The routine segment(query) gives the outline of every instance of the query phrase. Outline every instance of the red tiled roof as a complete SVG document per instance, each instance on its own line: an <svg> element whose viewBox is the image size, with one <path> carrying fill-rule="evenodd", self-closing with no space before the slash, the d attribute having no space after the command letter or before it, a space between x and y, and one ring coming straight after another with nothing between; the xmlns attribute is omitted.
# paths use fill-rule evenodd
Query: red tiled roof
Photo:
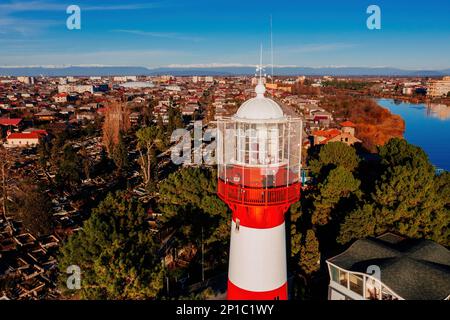
<svg viewBox="0 0 450 320"><path fill-rule="evenodd" d="M7 138L7 140L18 139L38 139L40 138L40 134L35 132L30 132L32 133L11 133Z"/></svg>
<svg viewBox="0 0 450 320"><path fill-rule="evenodd" d="M355 127L355 124L353 122L349 121L347 121L340 123L340 126L343 127Z"/></svg>
<svg viewBox="0 0 450 320"><path fill-rule="evenodd" d="M48 135L47 131L45 130L39 129L37 129L30 132L31 133L36 133L40 135Z"/></svg>
<svg viewBox="0 0 450 320"><path fill-rule="evenodd" d="M328 130L317 130L312 132L312 135L315 136L320 136L325 138L324 140L319 143L321 144L325 144L331 139L341 134L341 131L337 129L330 129Z"/></svg>
<svg viewBox="0 0 450 320"><path fill-rule="evenodd" d="M342 133L341 132L341 131L337 129L330 129L328 130L317 130L312 132L312 135L317 136L322 136L326 138L331 138L336 136Z"/></svg>
<svg viewBox="0 0 450 320"><path fill-rule="evenodd" d="M16 126L23 120L20 118L0 118L0 125L9 126L9 125Z"/></svg>

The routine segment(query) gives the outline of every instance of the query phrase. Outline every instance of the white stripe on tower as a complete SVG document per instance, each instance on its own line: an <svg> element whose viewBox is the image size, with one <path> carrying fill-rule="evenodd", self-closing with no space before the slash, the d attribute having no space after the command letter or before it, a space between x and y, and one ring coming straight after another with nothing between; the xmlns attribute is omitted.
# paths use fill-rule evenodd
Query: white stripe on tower
<svg viewBox="0 0 450 320"><path fill-rule="evenodd" d="M236 286L243 290L255 292L265 292L277 289L286 284L287 278L285 224L284 222L276 227L265 229L250 228L241 225L237 230L236 223L232 220L229 267L229 280Z"/></svg>

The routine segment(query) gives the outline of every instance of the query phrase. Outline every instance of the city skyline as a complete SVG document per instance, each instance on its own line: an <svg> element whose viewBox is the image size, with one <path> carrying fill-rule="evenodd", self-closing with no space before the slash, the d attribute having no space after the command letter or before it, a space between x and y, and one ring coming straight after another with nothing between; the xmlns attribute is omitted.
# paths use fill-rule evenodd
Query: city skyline
<svg viewBox="0 0 450 320"><path fill-rule="evenodd" d="M122 4L115 0L101 5L89 0L81 0L74 3L47 0L19 1L6 1L0 5L0 66L51 66L88 65L164 67L205 67L248 66L257 64L260 44L264 46L264 64L270 64L270 16L273 17L274 51L274 64L278 66L321 67L389 67L411 70L421 69L436 70L450 68L450 62L446 53L450 48L448 16L450 5L434 0L428 2L426 7L417 5L417 1L398 1L394 4L387 1L348 1L339 4L325 1L318 4L302 1L295 3L284 1L273 3L262 1L248 1L244 3L233 1L208 2L203 0L187 3L180 1L164 1L154 2L135 0ZM66 26L67 15L66 10L71 3L81 7L81 30L68 30ZM371 3L381 7L381 30L369 30L366 25L367 15L366 10Z"/></svg>

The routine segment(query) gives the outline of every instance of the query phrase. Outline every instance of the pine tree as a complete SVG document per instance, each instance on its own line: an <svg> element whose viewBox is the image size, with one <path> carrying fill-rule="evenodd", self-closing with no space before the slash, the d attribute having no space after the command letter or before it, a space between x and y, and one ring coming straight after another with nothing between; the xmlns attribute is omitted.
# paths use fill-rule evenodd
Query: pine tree
<svg viewBox="0 0 450 320"><path fill-rule="evenodd" d="M129 164L128 155L128 151L126 147L122 133L120 133L118 143L113 147L112 156L113 161L117 168L120 172L124 171L128 168Z"/></svg>
<svg viewBox="0 0 450 320"><path fill-rule="evenodd" d="M93 211L91 216L84 224L82 230L70 237L60 250L59 263L61 274L61 283L65 284L67 276L66 268L71 265L78 265L81 269L81 285L80 296L84 299L152 299L157 297L163 286L163 274L161 261L158 255L158 245L154 240L148 226L145 211L137 201L122 193L108 195L102 203Z"/></svg>
<svg viewBox="0 0 450 320"><path fill-rule="evenodd" d="M311 160L309 164L312 173L321 180L321 178L326 177L331 170L340 166L351 172L352 172L358 167L359 159L354 148L344 143L340 142L331 142L321 147L321 148L317 158Z"/></svg>
<svg viewBox="0 0 450 320"><path fill-rule="evenodd" d="M338 166L337 168L331 170L323 183L319 184L318 192L314 197L315 199L313 203L314 207L314 211L312 215L312 223L315 225L326 225L333 217L333 213L341 215L345 214L340 210L336 213L334 212L339 203L349 198L353 195L359 196L360 181L354 178L353 174L342 166ZM345 207L347 208L352 207L347 203Z"/></svg>
<svg viewBox="0 0 450 320"><path fill-rule="evenodd" d="M300 250L300 259L299 264L301 268L305 274L310 275L320 269L320 258L319 243L313 230L309 229L306 234L306 237Z"/></svg>
<svg viewBox="0 0 450 320"><path fill-rule="evenodd" d="M450 211L448 205L448 176L441 177L437 176L424 151L418 147L408 144L404 139L393 139L380 149L381 162L384 168L382 174L375 184L375 189L368 198L366 205L350 213L341 226L339 241L345 243L363 234L370 235L379 235L387 231L395 232L413 238L424 238L431 239L444 245L450 245L450 232L448 228L450 224Z"/></svg>

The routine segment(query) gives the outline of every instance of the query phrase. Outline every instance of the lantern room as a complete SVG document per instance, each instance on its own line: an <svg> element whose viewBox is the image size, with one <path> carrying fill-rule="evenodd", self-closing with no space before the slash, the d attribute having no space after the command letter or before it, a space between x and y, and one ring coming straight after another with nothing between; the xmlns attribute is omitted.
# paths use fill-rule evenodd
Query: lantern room
<svg viewBox="0 0 450 320"><path fill-rule="evenodd" d="M280 106L274 101L264 96L265 88L261 80L255 89L256 97L244 102L233 117L218 119L217 149L219 188L219 196L228 203L233 202L244 204L263 205L269 203L291 203L297 201L300 191L301 143L302 123L301 119L286 116Z"/></svg>

